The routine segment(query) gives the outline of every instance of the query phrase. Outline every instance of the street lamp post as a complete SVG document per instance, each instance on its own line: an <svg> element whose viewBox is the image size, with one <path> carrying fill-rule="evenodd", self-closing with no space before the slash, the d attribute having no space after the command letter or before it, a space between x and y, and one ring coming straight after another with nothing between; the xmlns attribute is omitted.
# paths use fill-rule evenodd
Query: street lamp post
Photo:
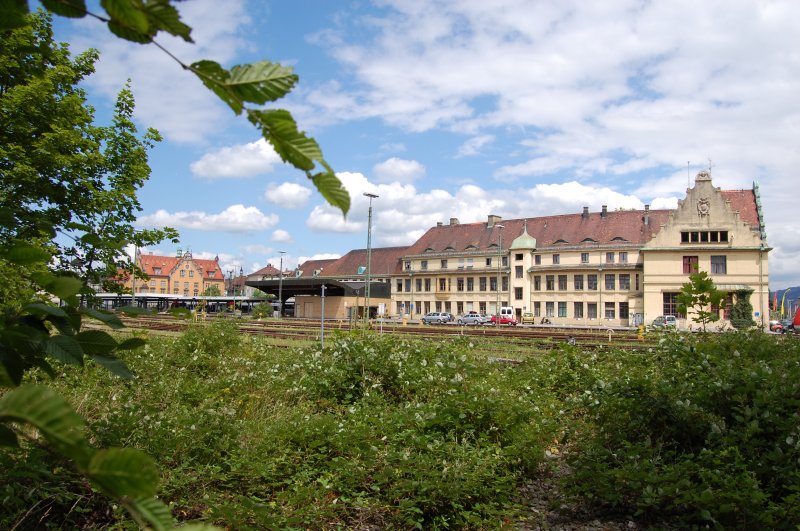
<svg viewBox="0 0 800 531"><path fill-rule="evenodd" d="M366 192L362 194L369 198L368 219L367 259L366 276L365 303L365 320L369 322L370 298L371 266L371 236L372 214L372 200L379 197L378 195Z"/></svg>
<svg viewBox="0 0 800 531"><path fill-rule="evenodd" d="M283 272L283 256L285 253L285 251L279 251L280 256L279 287L279 291L278 295L279 299L279 318L282 318L283 314L283 303L282 294Z"/></svg>
<svg viewBox="0 0 800 531"><path fill-rule="evenodd" d="M239 277L238 278L242 284L240 291L240 295L242 296L242 303L243 305L245 296L244 289L244 280L243 267L240 265ZM236 294L235 291L235 284L234 286L234 298ZM235 309L235 298L234 300L234 311Z"/></svg>
<svg viewBox="0 0 800 531"><path fill-rule="evenodd" d="M502 253L502 231L505 227L501 224L496 224L495 227L500 229L499 234L499 246L500 254L498 258L496 294L497 300L496 299L495 320L495 325L499 327L500 321L500 299L501 277Z"/></svg>
<svg viewBox="0 0 800 531"><path fill-rule="evenodd" d="M233 311L235 315L235 292L233 289L233 276L234 272L233 268L228 270L229 278L229 295L233 295Z"/></svg>

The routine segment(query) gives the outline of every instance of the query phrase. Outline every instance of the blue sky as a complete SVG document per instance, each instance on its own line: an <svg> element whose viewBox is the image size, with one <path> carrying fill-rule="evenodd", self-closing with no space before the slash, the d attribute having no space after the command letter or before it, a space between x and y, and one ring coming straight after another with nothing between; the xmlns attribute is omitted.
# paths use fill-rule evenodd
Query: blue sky
<svg viewBox="0 0 800 531"><path fill-rule="evenodd" d="M141 192L141 227L169 225L181 231L181 247L203 257L219 256L224 269L253 271L277 260L281 250L287 267L310 258L332 258L366 245L367 205L364 191L380 195L373 203L373 246L408 245L439 221L476 222L493 213L507 218L580 212L583 206L617 208L674 207L697 172L710 166L715 185L726 189L749 188L758 181L766 215L772 289L800 284L800 230L795 222L800 162L800 3L792 1L533 1L529 0L457 1L396 0L310 1L191 0L176 4L193 30L194 46L164 35L157 40L186 63L206 57L228 66L265 59L293 66L300 79L297 89L279 105L292 111L300 126L319 141L328 160L352 195L352 209L346 219L325 203L301 173L283 164L244 118L238 117L160 50L115 39L97 20L56 20L56 37L78 52L92 45L102 52L96 73L85 82L100 122L107 119L117 91L131 77L139 126L157 128L166 139L151 153L152 178ZM172 255L178 246L164 244L148 251Z"/></svg>

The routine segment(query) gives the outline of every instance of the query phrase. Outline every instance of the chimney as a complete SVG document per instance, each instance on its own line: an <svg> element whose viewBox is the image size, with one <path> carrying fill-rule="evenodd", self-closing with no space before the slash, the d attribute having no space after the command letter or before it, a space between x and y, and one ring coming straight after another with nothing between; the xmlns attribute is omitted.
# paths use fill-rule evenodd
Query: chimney
<svg viewBox="0 0 800 531"><path fill-rule="evenodd" d="M602 205L601 214L601 218L605 218L607 215L607 205Z"/></svg>
<svg viewBox="0 0 800 531"><path fill-rule="evenodd" d="M643 220L645 225L649 225L649 212L650 206L651 205L647 204L644 207L644 212L645 212Z"/></svg>
<svg viewBox="0 0 800 531"><path fill-rule="evenodd" d="M490 214L488 217L487 226L487 228L493 228L495 224L500 222L502 220L501 216L495 215Z"/></svg>
<svg viewBox="0 0 800 531"><path fill-rule="evenodd" d="M459 225L459 221L458 218L452 217L451 216L449 223L449 225L453 226L455 225Z"/></svg>
<svg viewBox="0 0 800 531"><path fill-rule="evenodd" d="M443 226L443 222L439 221L439 223L438 221L436 225L437 227L441 227Z"/></svg>
<svg viewBox="0 0 800 531"><path fill-rule="evenodd" d="M583 209L582 215L581 215L583 219L587 219L589 215L589 208L588 206L584 206Z"/></svg>

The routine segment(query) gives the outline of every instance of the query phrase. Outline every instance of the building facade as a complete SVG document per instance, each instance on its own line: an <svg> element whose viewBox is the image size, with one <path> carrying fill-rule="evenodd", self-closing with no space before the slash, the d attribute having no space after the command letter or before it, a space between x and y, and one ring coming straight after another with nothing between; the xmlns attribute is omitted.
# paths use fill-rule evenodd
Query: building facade
<svg viewBox="0 0 800 531"><path fill-rule="evenodd" d="M182 252L180 248L175 256L165 256L136 253L136 265L148 276L148 280L132 279L130 274L124 274L123 285L134 293L153 294L170 294L195 297L203 295L209 288L216 287L220 295L225 294L225 280L217 257L213 260L193 258L191 251Z"/></svg>
<svg viewBox="0 0 800 531"><path fill-rule="evenodd" d="M533 313L538 322L572 325L630 326L651 322L657 315L679 315L675 298L691 272L701 270L710 273L717 287L729 293L751 289L755 321L764 325L768 299L768 250L758 190L720 190L713 187L709 172L701 172L676 210L628 210L591 212L584 206L583 213L510 220L490 215L485 223L460 224L456 218L431 228L402 254L398 273L391 278L392 314L416 318L434 310L460 314L472 311L494 315L499 307L512 306L519 317L524 311ZM720 315L727 318L728 308L719 308Z"/></svg>

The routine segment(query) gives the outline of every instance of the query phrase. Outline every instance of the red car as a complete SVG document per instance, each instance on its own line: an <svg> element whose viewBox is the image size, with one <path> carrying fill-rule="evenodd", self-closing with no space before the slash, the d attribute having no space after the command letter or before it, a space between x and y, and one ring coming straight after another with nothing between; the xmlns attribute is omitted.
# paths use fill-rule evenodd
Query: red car
<svg viewBox="0 0 800 531"><path fill-rule="evenodd" d="M507 316L499 316L499 325L517 326L517 321L515 318ZM492 315L490 322L492 324L496 324L498 319L498 315Z"/></svg>

